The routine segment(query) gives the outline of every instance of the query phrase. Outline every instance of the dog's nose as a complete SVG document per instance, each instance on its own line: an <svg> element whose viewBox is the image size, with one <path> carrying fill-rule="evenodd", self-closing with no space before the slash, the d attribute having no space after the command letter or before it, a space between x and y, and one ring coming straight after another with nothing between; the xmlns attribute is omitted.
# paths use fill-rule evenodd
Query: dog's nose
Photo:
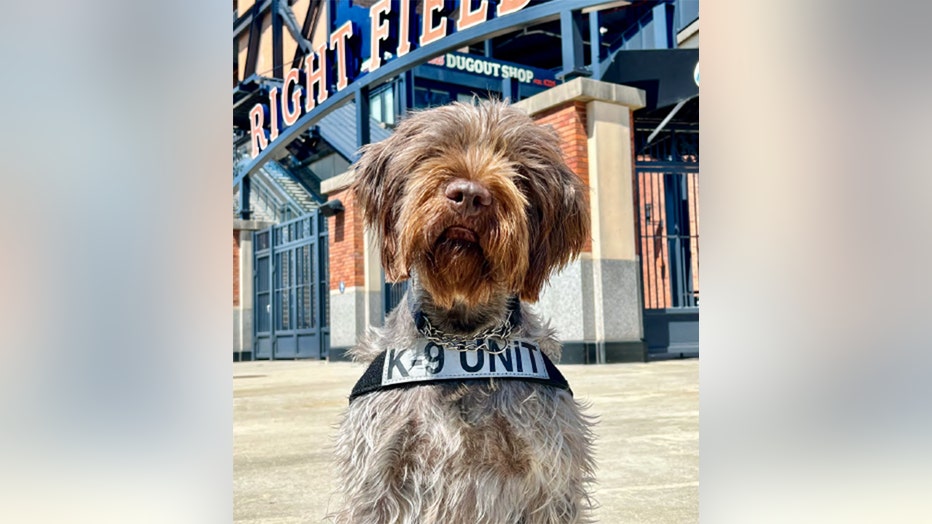
<svg viewBox="0 0 932 524"><path fill-rule="evenodd" d="M445 191L445 195L455 208L467 216L477 214L481 212L491 205L492 201L492 197L487 188L476 182L460 178L455 178L447 184Z"/></svg>

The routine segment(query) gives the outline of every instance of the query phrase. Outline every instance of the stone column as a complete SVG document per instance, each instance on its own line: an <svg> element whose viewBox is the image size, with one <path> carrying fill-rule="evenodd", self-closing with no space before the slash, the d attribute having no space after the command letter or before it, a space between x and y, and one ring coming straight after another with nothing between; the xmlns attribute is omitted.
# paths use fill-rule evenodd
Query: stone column
<svg viewBox="0 0 932 524"><path fill-rule="evenodd" d="M252 220L234 220L233 229L234 233L233 254L234 305L233 309L234 343L233 351L235 360L253 360L253 330L254 308L253 268L254 250L252 239L252 232L270 227L274 223Z"/></svg>
<svg viewBox="0 0 932 524"><path fill-rule="evenodd" d="M538 310L553 323L564 343L564 362L612 362L645 360L639 267L636 251L633 192L634 182L632 111L645 106L646 96L643 90L584 78L578 78L515 104L541 124L552 125L560 136L568 165L589 185L592 222L592 241L578 260L552 278L538 305Z"/></svg>
<svg viewBox="0 0 932 524"><path fill-rule="evenodd" d="M383 322L382 289L382 276L378 248L372 234L364 231L362 214L348 189L355 173L351 171L321 182L321 191L331 199L339 199L345 208L343 212L328 219L329 237L330 313L330 344L328 360L335 361L348 359L345 354L365 332L368 326L380 326Z"/></svg>

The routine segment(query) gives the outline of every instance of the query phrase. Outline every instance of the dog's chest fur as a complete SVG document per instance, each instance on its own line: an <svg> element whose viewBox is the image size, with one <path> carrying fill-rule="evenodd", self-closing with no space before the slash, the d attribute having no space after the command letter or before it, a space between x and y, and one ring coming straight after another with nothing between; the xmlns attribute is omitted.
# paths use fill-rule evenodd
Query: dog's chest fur
<svg viewBox="0 0 932 524"><path fill-rule="evenodd" d="M472 523L536 523L581 522L583 517L580 503L592 466L589 458L590 424L569 392L526 381L477 379L465 382L386 390L356 398L349 406L337 440L337 458L344 488L350 500L337 522ZM367 336L354 351L358 360L367 361L387 347L413 343L419 335L405 308L400 308L387 318L386 327ZM523 308L518 335L536 340L551 359L559 359L560 347L550 328L542 325L537 316Z"/></svg>
<svg viewBox="0 0 932 524"><path fill-rule="evenodd" d="M538 348L556 364L562 350L552 330L523 305L515 309L516 299L534 303L551 275L585 250L590 238L591 215L585 182L565 164L559 135L506 104L492 101L474 105L458 103L414 113L402 120L388 139L364 147L354 169L353 200L362 210L365 224L375 234L386 279L395 282L410 279L413 308L399 307L386 320L385 327L365 336L349 354L358 362L368 363L386 349L416 348L420 327L426 339L451 351L468 348L463 340L498 338ZM344 498L334 516L338 524L571 524L587 521L590 504L586 490L593 477L591 422L570 392L555 386L526 381L516 376L383 389L353 396L339 430L335 453Z"/></svg>

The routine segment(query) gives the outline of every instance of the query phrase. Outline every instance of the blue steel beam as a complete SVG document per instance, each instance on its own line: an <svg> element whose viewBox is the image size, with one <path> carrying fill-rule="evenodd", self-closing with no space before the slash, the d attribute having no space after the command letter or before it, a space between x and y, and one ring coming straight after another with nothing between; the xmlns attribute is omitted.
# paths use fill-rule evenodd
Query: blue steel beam
<svg viewBox="0 0 932 524"><path fill-rule="evenodd" d="M253 12L249 17L248 24L249 30L247 46L247 55L243 77L247 78L252 75L255 75L259 52L261 31L264 10L271 6L271 0L267 0L262 5L256 4L253 7ZM239 34L234 30L234 40Z"/></svg>
<svg viewBox="0 0 932 524"><path fill-rule="evenodd" d="M562 72L557 76L565 81L581 76L589 76L589 72L584 66L584 46L581 33L582 23L582 13L562 10L560 17L562 56Z"/></svg>
<svg viewBox="0 0 932 524"><path fill-rule="evenodd" d="M503 100L508 100L512 103L519 101L518 96L519 85L517 78L504 78L500 81L502 85L501 90Z"/></svg>
<svg viewBox="0 0 932 524"><path fill-rule="evenodd" d="M251 7L247 9L247 13L241 16L238 20L234 21L233 28L233 38L234 40L247 28L252 24L253 20L257 17L261 18L262 14L271 7L271 0L264 0L262 3L257 2Z"/></svg>
<svg viewBox="0 0 932 524"><path fill-rule="evenodd" d="M359 87L355 90L356 118L356 144L357 148L361 147L369 143L371 139L370 120L370 102L369 87L364 85Z"/></svg>
<svg viewBox="0 0 932 524"><path fill-rule="evenodd" d="M396 95L398 103L398 111L395 116L400 117L408 112L409 108L414 108L414 77L413 70L409 69L402 74Z"/></svg>
<svg viewBox="0 0 932 524"><path fill-rule="evenodd" d="M240 199L239 206L240 204L240 217L244 220L249 220L251 217L250 199L251 187L250 179L246 176L243 180L239 195Z"/></svg>
<svg viewBox="0 0 932 524"><path fill-rule="evenodd" d="M592 78L597 80L601 79L601 38L599 18L599 11L591 11L589 14L590 62L590 70Z"/></svg>
<svg viewBox="0 0 932 524"><path fill-rule="evenodd" d="M439 55L509 33L526 27L559 19L562 13L584 9L609 3L613 0L558 0L527 8L519 12L490 20L471 28L452 34L431 45L413 50L403 57L394 59L373 72L368 73L343 90L332 94L314 110L301 116L295 124L280 132L280 135L234 178L233 187L239 185L243 178L253 173L280 152L283 147L332 111L356 96L356 90L363 87L376 86Z"/></svg>
<svg viewBox="0 0 932 524"><path fill-rule="evenodd" d="M298 27L296 17L287 2L278 4L278 11L282 21L297 44L299 50L305 54L312 52L311 42L306 39L302 33L302 29Z"/></svg>
<svg viewBox="0 0 932 524"><path fill-rule="evenodd" d="M320 2L309 2L308 8L304 20L303 24L300 30L300 34L303 38L310 36L312 28L315 27L325 6ZM301 47L299 46L295 51L292 63L292 67L296 68L300 67L300 64L304 55Z"/></svg>
<svg viewBox="0 0 932 524"><path fill-rule="evenodd" d="M654 28L654 40L653 45L655 49L668 49L674 47L673 43L675 40L672 29L672 12L673 6L667 3L662 3L653 7L652 11Z"/></svg>
<svg viewBox="0 0 932 524"><path fill-rule="evenodd" d="M273 71L271 76L275 78L284 78L283 47L283 21L279 6L281 0L272 0L271 18L272 42Z"/></svg>

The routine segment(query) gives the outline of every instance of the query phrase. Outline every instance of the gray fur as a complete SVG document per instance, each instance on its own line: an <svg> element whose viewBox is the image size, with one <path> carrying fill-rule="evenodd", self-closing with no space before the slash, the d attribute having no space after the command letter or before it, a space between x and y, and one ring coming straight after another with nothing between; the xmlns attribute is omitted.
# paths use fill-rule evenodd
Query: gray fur
<svg viewBox="0 0 932 524"><path fill-rule="evenodd" d="M472 336L503 324L509 312L509 297L535 302L547 277L585 249L590 238L590 212L584 182L564 163L558 135L503 102L484 102L476 106L457 103L413 114L401 122L388 140L366 146L356 166L352 195L379 241L383 268L391 282L411 277L410 299L438 330L453 336ZM356 398L347 409L339 429L335 456L343 498L333 517L338 524L576 524L590 521L588 489L594 475L592 417L583 414L584 407L565 390L513 379L477 379L457 384L453 382L376 391ZM406 300L387 317L385 328L369 332L350 353L357 362L369 363L386 348L412 347L419 335ZM524 304L513 337L534 339L553 362L559 362L561 346L548 326ZM492 200L476 214L447 194L448 186L463 179L485 188ZM466 243L444 232L466 228L476 239Z"/></svg>
<svg viewBox="0 0 932 524"><path fill-rule="evenodd" d="M465 386L429 385L371 393L355 399L344 414L336 445L337 468L344 499L334 518L338 524L466 524L547 524L589 522L588 485L593 481L592 432L593 418L582 413L584 407L566 391L538 384L514 380L480 381ZM368 362L388 346L413 345L418 333L405 301L387 317L385 328L372 330L351 353L357 361ZM561 346L549 325L522 303L522 321L515 336L535 339L554 362L559 361ZM474 333L503 320L506 310L504 302L487 308L500 310L496 316L485 310L486 325L475 325ZM409 293L420 293L416 286Z"/></svg>

